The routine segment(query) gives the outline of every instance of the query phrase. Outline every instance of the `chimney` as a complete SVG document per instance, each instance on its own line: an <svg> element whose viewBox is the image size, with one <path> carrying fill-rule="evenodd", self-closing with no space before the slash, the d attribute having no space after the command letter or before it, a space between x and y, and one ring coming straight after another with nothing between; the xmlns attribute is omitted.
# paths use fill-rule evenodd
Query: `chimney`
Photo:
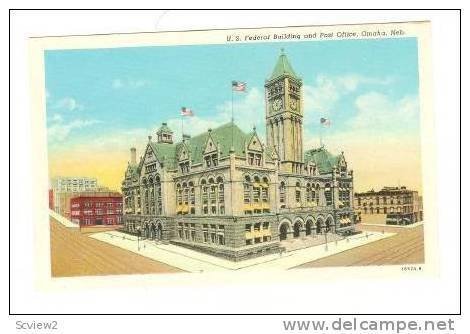
<svg viewBox="0 0 470 334"><path fill-rule="evenodd" d="M131 154L131 164L135 165L136 163L136 148L132 147L130 150Z"/></svg>

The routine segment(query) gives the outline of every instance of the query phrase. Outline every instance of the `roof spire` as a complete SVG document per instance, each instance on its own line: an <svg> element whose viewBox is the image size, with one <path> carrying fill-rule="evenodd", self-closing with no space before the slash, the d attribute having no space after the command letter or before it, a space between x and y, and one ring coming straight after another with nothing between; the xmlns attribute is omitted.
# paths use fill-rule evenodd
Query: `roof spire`
<svg viewBox="0 0 470 334"><path fill-rule="evenodd" d="M299 79L294 71L287 58L284 47L279 50L281 51L278 59L274 69L270 78L269 79L271 80L280 77L284 75L288 75L296 79Z"/></svg>

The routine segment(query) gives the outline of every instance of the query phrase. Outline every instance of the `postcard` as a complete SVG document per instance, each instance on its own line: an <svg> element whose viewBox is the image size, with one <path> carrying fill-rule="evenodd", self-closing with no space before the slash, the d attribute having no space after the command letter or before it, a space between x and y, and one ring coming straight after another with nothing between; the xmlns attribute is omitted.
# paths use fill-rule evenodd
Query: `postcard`
<svg viewBox="0 0 470 334"><path fill-rule="evenodd" d="M30 42L32 107L37 167L36 183L38 224L35 228L38 253L37 269L42 282L56 279L150 274L152 278L187 276L200 278L213 273L224 275L263 275L274 270L286 277L334 270L346 278L371 270L379 275L435 273L438 267L436 235L435 190L432 143L434 139L430 74L430 22L406 22L398 23L242 29L31 38Z"/></svg>

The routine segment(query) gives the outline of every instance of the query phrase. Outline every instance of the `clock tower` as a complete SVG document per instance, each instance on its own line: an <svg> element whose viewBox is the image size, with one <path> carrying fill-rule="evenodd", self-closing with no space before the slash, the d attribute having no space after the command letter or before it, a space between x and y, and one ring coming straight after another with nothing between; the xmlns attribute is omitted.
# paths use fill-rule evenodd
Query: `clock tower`
<svg viewBox="0 0 470 334"><path fill-rule="evenodd" d="M268 146L275 147L283 170L300 174L303 161L303 112L302 89L302 81L295 73L288 60L284 50L281 49L281 53L270 78L266 80L265 85L266 125L267 134L266 141Z"/></svg>

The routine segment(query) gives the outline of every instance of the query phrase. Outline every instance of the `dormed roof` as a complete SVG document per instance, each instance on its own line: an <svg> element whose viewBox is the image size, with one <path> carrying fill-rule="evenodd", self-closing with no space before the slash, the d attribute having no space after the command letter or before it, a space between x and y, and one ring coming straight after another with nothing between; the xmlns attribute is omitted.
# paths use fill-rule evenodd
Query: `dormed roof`
<svg viewBox="0 0 470 334"><path fill-rule="evenodd" d="M172 168L176 166L176 145L167 143L149 142L149 144L153 150L158 160L165 165L170 167Z"/></svg>
<svg viewBox="0 0 470 334"><path fill-rule="evenodd" d="M174 144L166 143L159 143L151 141L148 145L150 145L156 156L159 161L169 168L176 168L179 157L183 149L189 150L192 164L197 164L203 161L204 152L209 138L212 140L219 150L219 158L228 157L232 146L232 132L233 134L233 147L235 155L241 157L245 157L245 149L248 142L253 136L255 132L246 133L241 130L238 126L231 122L191 138L185 139L185 142L179 142ZM127 172L131 174L140 173L140 169L142 164L142 159L139 164L133 165L129 164ZM271 148L266 148L266 161L272 161L273 152Z"/></svg>
<svg viewBox="0 0 470 334"><path fill-rule="evenodd" d="M311 162L315 163L320 173L320 174L331 173L334 167L337 166L341 158L341 155L336 155L336 156L332 154L323 147L321 147L316 149L312 149L305 152L304 156L304 160L306 163L311 161Z"/></svg>
<svg viewBox="0 0 470 334"><path fill-rule="evenodd" d="M287 57L284 52L285 51L282 51L275 66L271 76L269 79L270 80L286 75L290 75L294 78L299 79L296 74L289 62Z"/></svg>

